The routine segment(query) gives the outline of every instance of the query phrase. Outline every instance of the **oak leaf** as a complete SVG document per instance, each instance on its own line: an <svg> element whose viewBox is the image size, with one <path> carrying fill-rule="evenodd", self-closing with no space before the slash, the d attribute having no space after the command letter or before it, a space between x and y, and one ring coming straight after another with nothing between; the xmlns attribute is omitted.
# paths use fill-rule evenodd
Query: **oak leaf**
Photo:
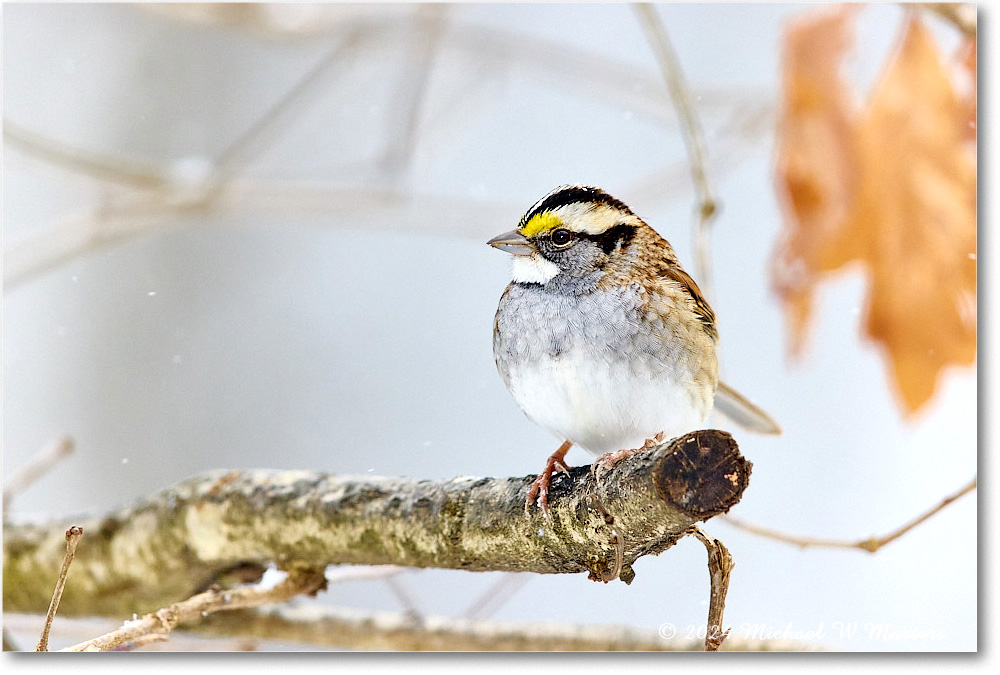
<svg viewBox="0 0 1000 675"><path fill-rule="evenodd" d="M904 412L913 414L931 399L943 368L953 364L972 364L976 356L976 163L965 139L969 108L955 92L954 81L931 36L915 13L910 13L892 57L861 110L852 103L853 92L839 73L847 42L847 27L855 9L840 8L792 27L786 40L784 97L777 178L784 197L787 233L776 254L775 286L786 307L794 353L801 352L815 288L827 273L860 262L870 282L864 324L866 334L884 348Z"/></svg>

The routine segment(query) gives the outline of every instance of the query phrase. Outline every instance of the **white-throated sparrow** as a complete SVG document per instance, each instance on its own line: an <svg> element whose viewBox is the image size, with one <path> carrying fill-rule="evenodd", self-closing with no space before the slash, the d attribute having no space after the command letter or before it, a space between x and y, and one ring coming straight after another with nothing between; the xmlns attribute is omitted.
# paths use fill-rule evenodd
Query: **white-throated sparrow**
<svg viewBox="0 0 1000 675"><path fill-rule="evenodd" d="M524 215L516 229L489 240L489 245L512 254L512 281L502 295L494 323L494 354L500 375L521 409L531 420L565 441L551 457L528 493L526 510L536 498L546 512L548 487L554 469L565 470L564 456L573 443L611 463L660 433L672 438L700 427L715 405L722 413L745 428L764 433L780 433L780 428L768 415L717 379L715 316L693 279L683 270L670 244L621 202L597 187L561 186L541 199Z"/></svg>

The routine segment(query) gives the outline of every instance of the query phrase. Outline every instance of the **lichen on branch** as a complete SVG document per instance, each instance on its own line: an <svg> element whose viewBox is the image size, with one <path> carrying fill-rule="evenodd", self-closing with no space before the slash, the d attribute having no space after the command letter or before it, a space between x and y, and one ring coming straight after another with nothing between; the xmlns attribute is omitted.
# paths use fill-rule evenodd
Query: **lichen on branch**
<svg viewBox="0 0 1000 675"><path fill-rule="evenodd" d="M280 472L263 470L216 471L197 475L131 507L83 522L89 542L77 552L72 584L67 585L61 607L61 615L117 615L151 611L205 589L230 570L274 563L287 569L343 564L385 564L470 570L551 573L587 572L601 580L622 556L621 578L628 581L632 563L641 555L658 554L673 545L692 525L728 510L739 500L749 480L750 466L727 433L702 429L628 457L598 479L584 466L554 480L550 496L550 520L535 512L527 519L522 506L532 477L506 478L461 477L442 481L338 475L305 471ZM43 612L63 558L65 523L56 522L43 525L8 524L4 532L4 611ZM595 499L611 515L625 542L615 542Z"/></svg>

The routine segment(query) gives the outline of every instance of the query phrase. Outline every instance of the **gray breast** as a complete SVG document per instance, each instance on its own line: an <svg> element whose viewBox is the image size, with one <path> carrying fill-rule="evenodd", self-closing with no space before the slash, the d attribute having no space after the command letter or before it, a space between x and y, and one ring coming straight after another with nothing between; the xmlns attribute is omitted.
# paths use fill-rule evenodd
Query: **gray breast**
<svg viewBox="0 0 1000 675"><path fill-rule="evenodd" d="M671 330L661 317L646 317L638 286L630 285L578 294L553 292L538 284L515 284L510 285L501 300L497 315L497 330L494 336L494 353L501 374L508 383L511 372L527 365L566 354L583 352L590 358L646 376L677 375L677 355L664 348L664 339Z"/></svg>

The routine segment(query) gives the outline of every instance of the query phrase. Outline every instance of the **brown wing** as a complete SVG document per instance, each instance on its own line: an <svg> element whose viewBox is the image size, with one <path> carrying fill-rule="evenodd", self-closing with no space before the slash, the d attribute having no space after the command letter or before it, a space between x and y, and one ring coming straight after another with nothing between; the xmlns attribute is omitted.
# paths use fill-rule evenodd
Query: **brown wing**
<svg viewBox="0 0 1000 675"><path fill-rule="evenodd" d="M715 314L703 296L696 282L678 265L672 263L661 270L663 276L680 284L688 293L692 301L694 311L703 325L705 330L714 340L718 339Z"/></svg>

